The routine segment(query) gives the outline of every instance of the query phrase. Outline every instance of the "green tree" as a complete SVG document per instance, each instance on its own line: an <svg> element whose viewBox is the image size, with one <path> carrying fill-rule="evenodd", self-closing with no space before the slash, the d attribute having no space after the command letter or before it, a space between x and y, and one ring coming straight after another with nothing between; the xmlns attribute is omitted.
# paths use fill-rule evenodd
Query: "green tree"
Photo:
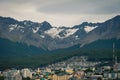
<svg viewBox="0 0 120 80"><path fill-rule="evenodd" d="M27 77L28 78L24 78L21 80L33 80L31 78Z"/></svg>
<svg viewBox="0 0 120 80"><path fill-rule="evenodd" d="M0 80L4 80L4 76L0 76Z"/></svg>

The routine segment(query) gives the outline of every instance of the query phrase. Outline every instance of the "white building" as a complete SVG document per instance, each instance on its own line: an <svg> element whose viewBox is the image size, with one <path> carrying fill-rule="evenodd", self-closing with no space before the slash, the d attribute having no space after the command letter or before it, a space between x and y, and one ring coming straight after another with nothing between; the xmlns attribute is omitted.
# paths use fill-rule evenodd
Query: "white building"
<svg viewBox="0 0 120 80"><path fill-rule="evenodd" d="M25 68L21 70L22 77L27 78L27 77L32 78L32 72L27 68Z"/></svg>
<svg viewBox="0 0 120 80"><path fill-rule="evenodd" d="M3 80L22 80L22 76L20 75L20 71L18 70L6 70L8 71L4 71L3 74L3 76L6 78Z"/></svg>
<svg viewBox="0 0 120 80"><path fill-rule="evenodd" d="M120 72L116 73L112 72L114 73L105 73L103 74L104 78L108 80L109 79L113 79L111 80L116 79L118 79L116 78L120 79Z"/></svg>

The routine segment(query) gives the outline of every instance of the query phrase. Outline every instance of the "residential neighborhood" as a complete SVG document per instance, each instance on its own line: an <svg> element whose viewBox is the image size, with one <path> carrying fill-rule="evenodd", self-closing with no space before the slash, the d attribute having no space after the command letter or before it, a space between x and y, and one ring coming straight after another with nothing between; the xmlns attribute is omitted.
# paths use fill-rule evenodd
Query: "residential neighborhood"
<svg viewBox="0 0 120 80"><path fill-rule="evenodd" d="M65 61L63 61L53 64L43 67L41 67L34 69L29 68L17 69L8 69L1 71L0 72L0 80L119 80L120 78L120 63L114 64L114 66L108 66L110 65L104 66L106 65L102 66L97 66L101 64L101 62L95 62L95 61L93 62L87 61L87 57L85 56L79 56L81 57L76 56L74 57L73 57Z"/></svg>

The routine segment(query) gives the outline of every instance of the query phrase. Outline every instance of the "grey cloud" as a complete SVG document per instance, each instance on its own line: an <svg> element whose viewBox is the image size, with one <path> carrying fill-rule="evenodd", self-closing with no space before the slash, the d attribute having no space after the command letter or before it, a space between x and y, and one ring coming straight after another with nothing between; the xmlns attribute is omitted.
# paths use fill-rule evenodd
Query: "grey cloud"
<svg viewBox="0 0 120 80"><path fill-rule="evenodd" d="M20 6L21 3L24 4L28 3L36 5L36 6L39 5L52 2L60 2L65 0L59 0L61 1L55 0L0 0L0 4L3 3L7 3L12 4L10 3L19 4Z"/></svg>
<svg viewBox="0 0 120 80"><path fill-rule="evenodd" d="M47 5L42 7L39 7L37 10L40 12L49 13L53 14L54 13L58 13L69 14L67 13L72 14L109 14L120 13L120 0L70 0L68 1L63 3L59 3L59 0L58 3L54 4Z"/></svg>
<svg viewBox="0 0 120 80"><path fill-rule="evenodd" d="M13 6L15 3L15 5L18 4L16 5L21 6L21 4L25 5L27 4L31 4L31 6L36 7L36 11L39 12L53 14L57 13L68 14L109 14L120 13L120 0L0 0L0 4L6 4L6 3ZM17 8L16 6L15 8Z"/></svg>
<svg viewBox="0 0 120 80"><path fill-rule="evenodd" d="M0 0L0 16L14 17L15 18L21 20L26 20L24 19L39 21L43 21L45 20L50 22L54 25L61 25L61 24L65 26L65 25L69 26L80 23L80 22L87 21L103 21L108 18L110 18L120 13L120 0ZM68 15L68 14L72 14L73 15ZM106 15L106 14L110 14L111 15ZM100 16L102 17L97 17Z"/></svg>

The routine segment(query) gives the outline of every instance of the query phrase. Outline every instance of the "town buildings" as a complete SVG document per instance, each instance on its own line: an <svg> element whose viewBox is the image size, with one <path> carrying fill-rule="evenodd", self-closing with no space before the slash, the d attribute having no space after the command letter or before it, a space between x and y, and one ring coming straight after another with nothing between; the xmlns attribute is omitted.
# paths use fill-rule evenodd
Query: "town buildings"
<svg viewBox="0 0 120 80"><path fill-rule="evenodd" d="M118 64L114 66L109 65L99 66L97 65L101 64L101 62L97 62L87 61L87 58L83 56L81 57L74 57L65 61L63 61L53 64L47 66L34 69L27 68L19 69L20 70L16 69L7 69L3 71L0 71L0 76L4 76L4 80L21 80L25 78L28 78L32 80L120 80L120 63L116 63Z"/></svg>

